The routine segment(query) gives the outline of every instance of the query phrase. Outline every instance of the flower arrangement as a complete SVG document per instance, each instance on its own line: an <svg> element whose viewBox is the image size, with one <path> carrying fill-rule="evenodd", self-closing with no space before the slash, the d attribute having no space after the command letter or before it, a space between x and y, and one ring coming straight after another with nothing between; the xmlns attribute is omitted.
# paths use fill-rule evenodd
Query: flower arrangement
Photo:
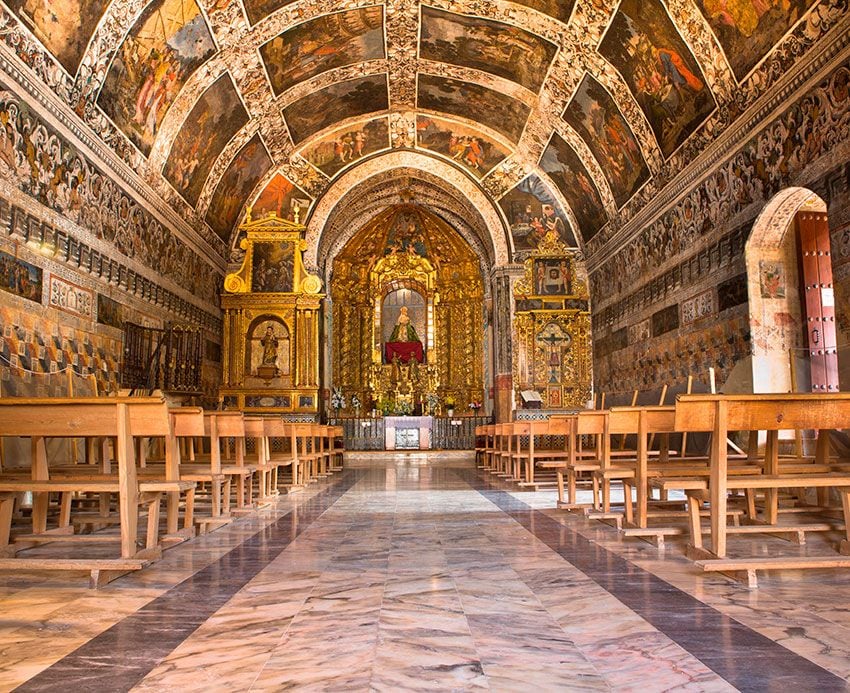
<svg viewBox="0 0 850 693"><path fill-rule="evenodd" d="M477 413L482 407L482 403L478 401L474 400L469 402L469 406L468 404L470 410Z"/></svg>
<svg viewBox="0 0 850 693"><path fill-rule="evenodd" d="M332 391L331 400L331 405L336 411L345 407L345 398L342 393L341 388L335 386Z"/></svg>
<svg viewBox="0 0 850 693"><path fill-rule="evenodd" d="M361 406L361 402L357 395L355 394L354 393L351 397L351 405L355 410L359 410Z"/></svg>
<svg viewBox="0 0 850 693"><path fill-rule="evenodd" d="M447 409L454 409L456 405L456 402L453 396L450 395L446 397L445 401L445 405Z"/></svg>

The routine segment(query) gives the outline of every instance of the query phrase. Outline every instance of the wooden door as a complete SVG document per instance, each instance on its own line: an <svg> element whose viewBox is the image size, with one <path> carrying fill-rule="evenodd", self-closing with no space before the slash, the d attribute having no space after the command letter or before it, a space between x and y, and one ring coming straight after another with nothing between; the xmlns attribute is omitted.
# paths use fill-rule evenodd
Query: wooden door
<svg viewBox="0 0 850 693"><path fill-rule="evenodd" d="M796 218L801 258L803 298L802 310L810 358L812 392L837 392L839 388L836 340L835 307L828 221L826 213L805 211L797 214Z"/></svg>

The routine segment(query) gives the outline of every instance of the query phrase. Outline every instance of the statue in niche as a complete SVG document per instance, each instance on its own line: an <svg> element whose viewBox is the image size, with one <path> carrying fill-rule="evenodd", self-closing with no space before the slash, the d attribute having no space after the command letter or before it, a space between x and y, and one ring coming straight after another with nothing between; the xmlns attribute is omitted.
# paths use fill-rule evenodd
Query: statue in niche
<svg viewBox="0 0 850 693"><path fill-rule="evenodd" d="M395 326L390 339L391 342L421 342L418 336L409 316L407 306L402 306Z"/></svg>
<svg viewBox="0 0 850 693"><path fill-rule="evenodd" d="M260 341L263 347L262 362L263 365L270 365L277 368L277 358L279 342L277 337L274 333L273 327L269 325L264 336Z"/></svg>

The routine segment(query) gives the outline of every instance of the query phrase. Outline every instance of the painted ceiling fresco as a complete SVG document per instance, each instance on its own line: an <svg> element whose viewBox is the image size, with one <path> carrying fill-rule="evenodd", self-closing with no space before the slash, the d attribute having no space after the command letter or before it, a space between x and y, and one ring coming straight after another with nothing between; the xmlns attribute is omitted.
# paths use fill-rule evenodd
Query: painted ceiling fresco
<svg viewBox="0 0 850 693"><path fill-rule="evenodd" d="M741 115L846 17L846 0L763 0L759 3L709 0L314 0L0 0L0 39L9 57L23 63L56 97L63 126L103 148L117 179L137 176L134 184L160 217L184 219L186 238L226 258L235 240L232 231L248 206L307 217L339 178L354 170L367 177L382 174L382 158L413 149L437 167L448 165L459 173L470 194L481 189L498 206L516 254L531 250L548 224L568 242L588 245L613 236L726 130L742 124Z"/></svg>
<svg viewBox="0 0 850 693"><path fill-rule="evenodd" d="M535 92L539 91L545 79L546 73L557 51L557 45L511 25L423 7L420 46L420 58L468 67L488 72L518 83Z"/></svg>
<svg viewBox="0 0 850 693"><path fill-rule="evenodd" d="M385 57L382 6L365 8L327 15L305 23L283 33L261 47L260 51L275 93L280 94L300 82L334 68Z"/></svg>
<svg viewBox="0 0 850 693"><path fill-rule="evenodd" d="M194 0L161 0L150 5L133 27L113 60L97 102L104 111L143 153L148 154L165 114L193 71L216 51L212 36L200 9Z"/></svg>

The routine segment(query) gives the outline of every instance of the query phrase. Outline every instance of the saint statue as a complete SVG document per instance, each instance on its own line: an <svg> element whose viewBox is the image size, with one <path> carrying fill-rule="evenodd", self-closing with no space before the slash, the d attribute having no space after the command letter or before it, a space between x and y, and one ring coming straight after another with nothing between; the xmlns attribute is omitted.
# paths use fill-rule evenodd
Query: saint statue
<svg viewBox="0 0 850 693"><path fill-rule="evenodd" d="M407 306L402 306L395 326L390 338L390 342L421 342L419 338L408 314L408 310Z"/></svg>
<svg viewBox="0 0 850 693"><path fill-rule="evenodd" d="M264 337L260 340L263 347L262 364L276 366L277 354L279 343L277 336L274 333L273 326L268 326Z"/></svg>

